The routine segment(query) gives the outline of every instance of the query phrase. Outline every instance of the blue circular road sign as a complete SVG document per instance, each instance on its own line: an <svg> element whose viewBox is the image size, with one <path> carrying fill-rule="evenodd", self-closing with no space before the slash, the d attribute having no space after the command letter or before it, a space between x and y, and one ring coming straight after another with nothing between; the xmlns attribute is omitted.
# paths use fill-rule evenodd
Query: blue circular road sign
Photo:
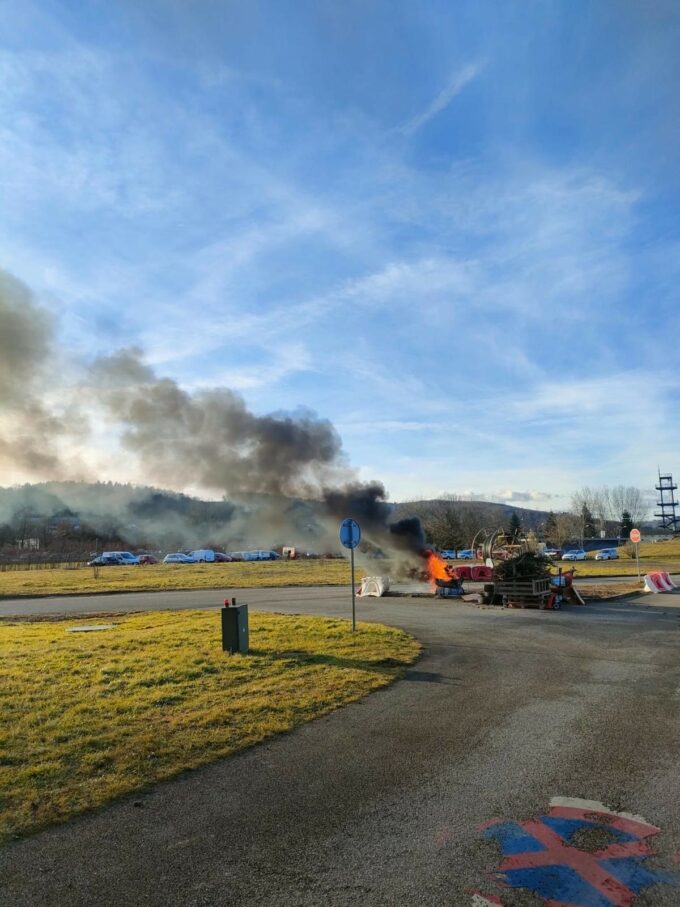
<svg viewBox="0 0 680 907"><path fill-rule="evenodd" d="M361 532L359 524L355 520L348 518L343 521L341 525L339 534L340 540L344 547L352 549L357 547L361 539Z"/></svg>

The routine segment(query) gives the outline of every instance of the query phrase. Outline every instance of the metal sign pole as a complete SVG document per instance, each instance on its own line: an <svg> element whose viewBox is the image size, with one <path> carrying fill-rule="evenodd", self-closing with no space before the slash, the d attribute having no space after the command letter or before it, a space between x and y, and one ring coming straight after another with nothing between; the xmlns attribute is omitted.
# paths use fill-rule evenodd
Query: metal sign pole
<svg viewBox="0 0 680 907"><path fill-rule="evenodd" d="M635 544L636 556L637 568L638 578L638 582L641 582L641 578L639 558L639 544L637 541Z"/></svg>
<svg viewBox="0 0 680 907"><path fill-rule="evenodd" d="M342 523L340 527L340 540L343 546L350 549L351 555L351 586L352 608L352 632L354 633L356 629L355 581L355 573L354 550L361 540L361 529L358 523L351 518L347 518Z"/></svg>
<svg viewBox="0 0 680 907"><path fill-rule="evenodd" d="M355 597L355 576L354 553L354 548L351 548L351 582L352 604L352 632L355 632L356 628Z"/></svg>

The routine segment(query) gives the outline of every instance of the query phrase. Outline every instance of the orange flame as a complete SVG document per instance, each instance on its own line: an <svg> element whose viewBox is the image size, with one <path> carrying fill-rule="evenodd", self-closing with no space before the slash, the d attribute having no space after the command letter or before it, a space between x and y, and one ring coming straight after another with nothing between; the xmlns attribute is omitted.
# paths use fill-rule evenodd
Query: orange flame
<svg viewBox="0 0 680 907"><path fill-rule="evenodd" d="M457 576L455 569L447 564L446 561L434 552L430 551L427 554L427 573L432 591L436 588L436 580L441 580L448 581Z"/></svg>

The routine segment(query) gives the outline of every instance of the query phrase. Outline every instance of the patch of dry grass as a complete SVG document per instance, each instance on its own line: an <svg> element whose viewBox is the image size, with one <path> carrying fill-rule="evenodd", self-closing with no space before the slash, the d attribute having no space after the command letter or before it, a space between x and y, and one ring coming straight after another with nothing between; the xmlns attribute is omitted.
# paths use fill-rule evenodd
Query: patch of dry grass
<svg viewBox="0 0 680 907"><path fill-rule="evenodd" d="M105 592L184 590L220 588L296 586L350 584L350 567L345 559L320 560L214 563L187 565L116 566L99 568L98 573L92 568L85 567L42 570L16 570L0 572L0 597L8 598L45 596L59 594L93 594Z"/></svg>
<svg viewBox="0 0 680 907"><path fill-rule="evenodd" d="M612 598L616 598L641 592L644 586L636 581L634 582L626 581L618 583L596 584L591 584L580 586L576 584L583 598L589 600L604 600Z"/></svg>
<svg viewBox="0 0 680 907"><path fill-rule="evenodd" d="M235 752L353 701L399 677L419 653L419 643L400 630L373 624L360 624L353 635L348 621L300 616L254 614L250 615L250 654L230 656L221 651L219 611L188 611L137 614L87 624L116 622L114 629L87 633L65 632L83 621L0 622L0 840L6 840L101 805L120 796Z"/></svg>

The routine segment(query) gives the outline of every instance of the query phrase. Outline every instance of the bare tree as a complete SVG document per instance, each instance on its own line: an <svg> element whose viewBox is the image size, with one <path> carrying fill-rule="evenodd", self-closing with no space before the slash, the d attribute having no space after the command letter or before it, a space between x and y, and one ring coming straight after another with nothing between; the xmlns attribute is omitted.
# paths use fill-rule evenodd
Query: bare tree
<svg viewBox="0 0 680 907"><path fill-rule="evenodd" d="M639 526L644 521L648 514L648 506L643 493L640 489L634 486L628 486L618 485L611 489L612 515L612 519L620 521L625 510L629 513L634 525Z"/></svg>
<svg viewBox="0 0 680 907"><path fill-rule="evenodd" d="M582 522L580 513L578 514L564 512L555 515L555 541L560 548L565 542L571 539L580 539L582 532Z"/></svg>
<svg viewBox="0 0 680 907"><path fill-rule="evenodd" d="M648 512L648 508L642 491L638 487L620 485L612 487L606 486L592 487L586 486L576 491L572 496L571 509L575 515L582 514L584 506L594 517L599 525L599 529L604 532L614 531L613 523L618 529L624 510L629 512L636 526L644 520Z"/></svg>

